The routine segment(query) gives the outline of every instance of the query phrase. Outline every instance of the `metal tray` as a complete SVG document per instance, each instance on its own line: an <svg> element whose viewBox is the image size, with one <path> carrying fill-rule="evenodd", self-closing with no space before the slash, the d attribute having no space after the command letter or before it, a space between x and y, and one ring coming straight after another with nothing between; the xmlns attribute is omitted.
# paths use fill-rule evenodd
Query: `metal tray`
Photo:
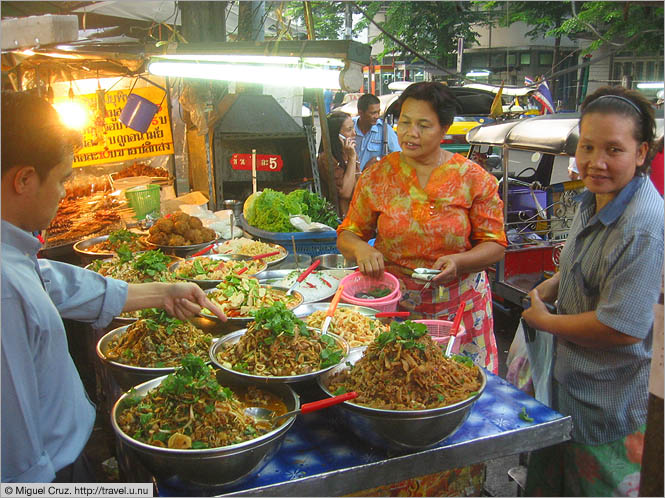
<svg viewBox="0 0 665 498"><path fill-rule="evenodd" d="M280 263L287 258L288 252L286 248L278 244L263 242L270 246L275 250L279 250L281 254L280 254L278 258L271 261L267 261L268 267L276 265ZM232 242L232 241L238 239L230 239L217 243L213 250L213 251L217 251L222 250L224 245ZM215 254L233 254L241 256L245 256L235 252L218 252ZM248 242L257 242L251 239L242 238Z"/></svg>
<svg viewBox="0 0 665 498"><path fill-rule="evenodd" d="M236 344L247 331L247 329L242 329L224 336L211 345L209 353L212 363L230 376L248 381L252 381L260 383L274 384L297 383L313 380L328 371L343 364L349 354L350 350L348 343L340 337L330 333L326 334L334 338L338 345L344 349L344 355L340 362L336 364L310 373L291 376L263 376L243 373L231 369L221 364L217 359L217 353L222 349L228 346ZM315 329L309 329L315 333L320 332Z"/></svg>
<svg viewBox="0 0 665 498"><path fill-rule="evenodd" d="M174 274L182 263L205 257L209 258L213 260L226 261L234 260L247 261L251 260L250 256L236 255L212 254L187 259L173 263L167 269ZM195 283L203 289L210 289L216 287L223 280L203 279L196 279L177 277L183 280ZM267 264L263 261L263 267L255 273L246 272L244 275L251 276L256 275L266 270Z"/></svg>

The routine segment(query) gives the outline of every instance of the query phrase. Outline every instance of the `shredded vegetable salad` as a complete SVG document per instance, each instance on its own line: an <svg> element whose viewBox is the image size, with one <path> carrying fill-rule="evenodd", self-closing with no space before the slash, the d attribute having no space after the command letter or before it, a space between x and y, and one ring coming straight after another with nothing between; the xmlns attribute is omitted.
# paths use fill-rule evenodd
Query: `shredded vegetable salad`
<svg viewBox="0 0 665 498"><path fill-rule="evenodd" d="M132 392L124 399L117 415L117 422L123 432L136 440L155 446L179 449L202 449L220 447L240 443L257 437L273 429L272 424L258 422L244 412L245 408L252 406L266 407L280 414L287 412L284 403L271 393L252 386L246 392L234 391L219 384L213 368L205 364L202 359L189 354L183 359L180 367L162 381L159 387L150 390L143 398Z"/></svg>
<svg viewBox="0 0 665 498"><path fill-rule="evenodd" d="M253 256L270 253L279 250L279 254L267 257L262 259L268 263L282 259L286 256L286 249L282 246L244 238L238 238L225 241L217 245L214 251L220 254L233 254L249 256Z"/></svg>
<svg viewBox="0 0 665 498"><path fill-rule="evenodd" d="M241 272L248 276L253 275L266 269L268 264L259 260L249 260L245 261L233 260L226 261L207 257L197 257L180 263L174 273L176 277L180 278L198 280L221 280L228 275L238 274Z"/></svg>
<svg viewBox="0 0 665 498"><path fill-rule="evenodd" d="M358 391L358 397L352 402L374 408L393 410L418 410L442 407L464 400L476 394L481 386L478 368L469 357L455 355L451 358L446 357L440 347L433 342L427 331L426 325L409 321L391 323L390 330L382 333L369 345L361 358L349 369L335 374L329 382L328 390L336 395L351 391Z"/></svg>
<svg viewBox="0 0 665 498"><path fill-rule="evenodd" d="M378 320L362 314L351 309L338 307L335 311L329 327L329 331L341 337L347 341L352 348L369 345L382 332L388 331L388 327ZM326 311L319 310L306 317L305 322L308 326L320 329L326 316Z"/></svg>
<svg viewBox="0 0 665 498"><path fill-rule="evenodd" d="M119 255L108 260L96 260L90 264L89 268L103 275L121 280L130 283L152 282L154 281L171 282L176 280L174 276L168 271L168 265L172 262L171 257L166 255L159 250L152 250L141 253L134 254L117 251Z"/></svg>
<svg viewBox="0 0 665 498"><path fill-rule="evenodd" d="M108 359L124 364L141 367L160 368L178 366L185 355L192 354L208 361L208 351L212 342L212 335L205 333L189 322L185 322L168 316L165 311L153 308L144 310L140 312L141 319L127 327L126 332L111 341L105 354Z"/></svg>
<svg viewBox="0 0 665 498"><path fill-rule="evenodd" d="M85 249L86 252L95 253L109 253L121 251L137 252L146 250L144 245L140 242L140 234L135 233L124 229L111 232L106 240L90 246Z"/></svg>

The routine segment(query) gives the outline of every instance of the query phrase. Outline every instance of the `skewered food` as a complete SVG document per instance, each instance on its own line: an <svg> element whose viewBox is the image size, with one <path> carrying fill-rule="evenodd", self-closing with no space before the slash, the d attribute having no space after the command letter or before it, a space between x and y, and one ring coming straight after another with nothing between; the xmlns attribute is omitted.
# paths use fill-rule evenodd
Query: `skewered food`
<svg viewBox="0 0 665 498"><path fill-rule="evenodd" d="M120 171L112 175L114 179L141 176L156 177L169 178L169 173L166 169L154 167L144 163L136 162Z"/></svg>
<svg viewBox="0 0 665 498"><path fill-rule="evenodd" d="M159 387L151 390L145 397L133 396L126 398L117 415L117 421L121 430L138 441L160 447L191 450L220 447L240 443L257 437L272 430L272 424L258 422L244 412L246 407L255 406L268 408L282 414L286 412L285 404L271 393L252 386L243 391L221 386L217 380L213 369L196 356L188 355L182 360L181 367L164 379Z"/></svg>
<svg viewBox="0 0 665 498"><path fill-rule="evenodd" d="M216 232L210 228L204 227L200 219L189 215L183 212L176 212L171 216L158 219L155 223L149 230L148 242L158 245L165 246L184 246L204 243L214 240L217 236Z"/></svg>
<svg viewBox="0 0 665 498"><path fill-rule="evenodd" d="M350 369L339 372L332 377L327 389L336 395L351 391L358 391L358 397L352 402L374 408L392 410L418 410L442 407L464 400L477 393L481 385L478 368L468 357L455 355L451 358L446 357L440 347L433 342L427 331L426 325L410 321L400 322L392 322L389 331L381 333L367 348L364 354Z"/></svg>
<svg viewBox="0 0 665 498"><path fill-rule="evenodd" d="M331 335L321 335L317 332L309 330L304 322L296 317L294 313L286 308L283 303L277 302L273 306L261 308L254 313L254 321L250 323L246 332L237 343L230 345L217 354L217 359L222 365L240 372L264 376L292 376L310 373L340 363L344 357L344 352Z"/></svg>

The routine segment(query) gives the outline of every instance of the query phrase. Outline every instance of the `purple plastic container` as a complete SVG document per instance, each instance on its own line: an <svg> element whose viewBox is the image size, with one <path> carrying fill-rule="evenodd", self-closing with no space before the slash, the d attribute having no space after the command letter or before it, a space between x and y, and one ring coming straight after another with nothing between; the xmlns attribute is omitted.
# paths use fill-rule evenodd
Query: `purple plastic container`
<svg viewBox="0 0 665 498"><path fill-rule="evenodd" d="M538 209L534 201L534 199L529 188L521 186L513 186L509 186L508 201L508 208L509 212L524 211L537 211ZM547 199L546 192L542 190L534 190L535 195L541 208L544 209L547 207Z"/></svg>
<svg viewBox="0 0 665 498"><path fill-rule="evenodd" d="M131 92L127 97L127 101L120 115L119 120L126 126L141 133L146 133L154 117L158 110L159 106L145 98Z"/></svg>

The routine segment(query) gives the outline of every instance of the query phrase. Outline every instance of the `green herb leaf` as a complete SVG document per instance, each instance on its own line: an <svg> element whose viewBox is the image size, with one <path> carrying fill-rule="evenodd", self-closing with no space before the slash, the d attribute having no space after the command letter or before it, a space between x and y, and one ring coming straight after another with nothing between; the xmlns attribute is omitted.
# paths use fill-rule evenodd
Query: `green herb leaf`
<svg viewBox="0 0 665 498"><path fill-rule="evenodd" d="M532 422L535 420L527 414L526 409L525 407L522 407L522 409L518 416L519 416L520 419L526 422Z"/></svg>
<svg viewBox="0 0 665 498"><path fill-rule="evenodd" d="M193 449L204 449L209 447L208 444L202 441L193 441L191 447Z"/></svg>

